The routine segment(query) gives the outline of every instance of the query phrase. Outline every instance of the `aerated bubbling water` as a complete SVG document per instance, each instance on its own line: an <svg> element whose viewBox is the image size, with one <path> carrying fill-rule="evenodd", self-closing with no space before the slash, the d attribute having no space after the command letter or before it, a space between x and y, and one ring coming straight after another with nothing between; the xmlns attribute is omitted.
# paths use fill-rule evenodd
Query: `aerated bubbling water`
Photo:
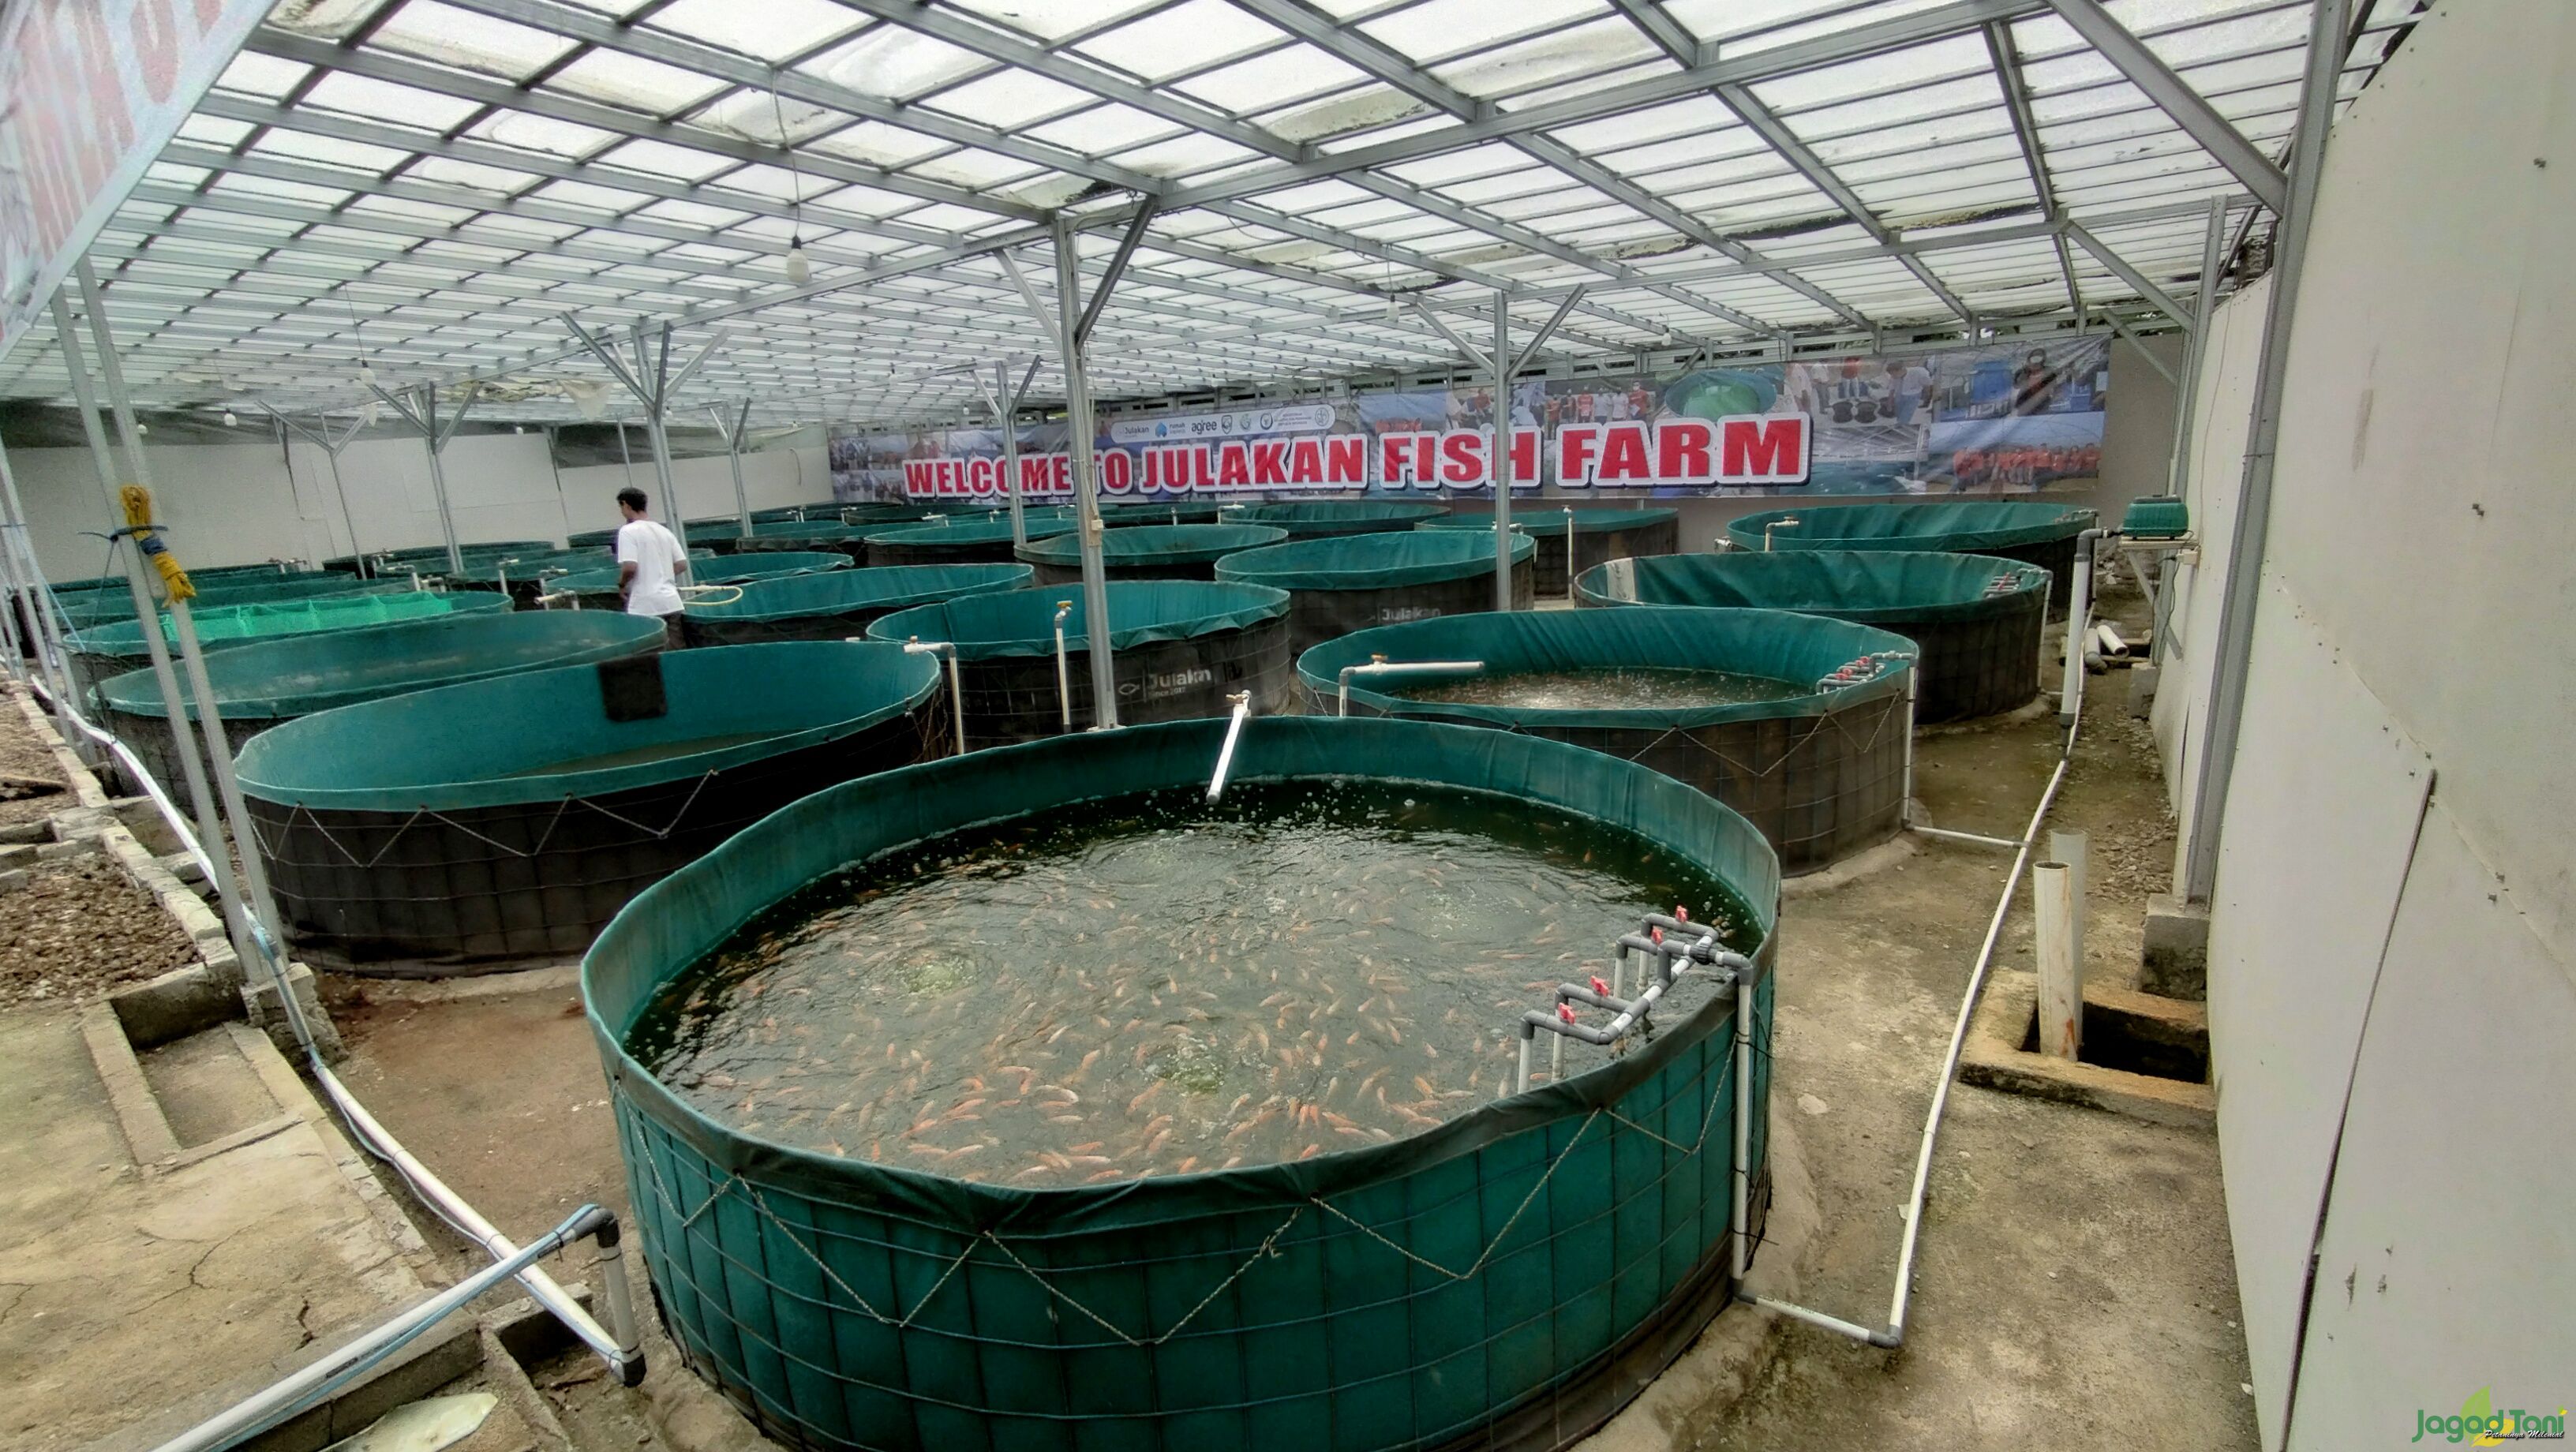
<svg viewBox="0 0 2576 1452"><path fill-rule="evenodd" d="M1062 1186L1292 1159L1393 1140L1509 1093L1521 1013L1548 1007L1554 984L1609 974L1613 944L1645 914L1687 904L1695 917L1741 936L1752 919L1715 880L1639 837L1588 819L1492 794L1359 783L1237 783L1211 808L1195 787L1064 808L903 848L810 887L754 922L663 990L630 1036L635 1056L700 1109L744 1131L822 1151L1024 1186ZM1688 980L1663 1013L1668 1023L1707 1000L1709 988ZM1603 1051L1569 1043L1567 1073L1604 1062Z"/></svg>
<svg viewBox="0 0 2576 1452"><path fill-rule="evenodd" d="M1384 687L1384 693L1419 702L1482 705L1537 710L1685 709L1786 699L1812 694L1812 687L1795 682L1733 672L1699 669L1633 667L1574 671L1536 671L1408 681Z"/></svg>

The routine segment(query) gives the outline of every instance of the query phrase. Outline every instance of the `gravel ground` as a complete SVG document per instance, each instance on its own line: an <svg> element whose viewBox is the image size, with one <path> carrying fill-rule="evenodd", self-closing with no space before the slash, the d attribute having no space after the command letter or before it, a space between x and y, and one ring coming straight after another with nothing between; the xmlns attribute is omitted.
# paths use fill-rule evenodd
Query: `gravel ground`
<svg viewBox="0 0 2576 1452"><path fill-rule="evenodd" d="M133 885L109 859L86 855L35 869L26 888L0 895L0 1008L38 1001L86 1003L124 985L150 979L194 960L194 944L149 895Z"/></svg>
<svg viewBox="0 0 2576 1452"><path fill-rule="evenodd" d="M14 701L0 695L0 776L28 777L60 782L63 777L48 747L36 736ZM12 825L39 820L51 813L76 804L65 792L31 793L20 788L0 787L0 825Z"/></svg>

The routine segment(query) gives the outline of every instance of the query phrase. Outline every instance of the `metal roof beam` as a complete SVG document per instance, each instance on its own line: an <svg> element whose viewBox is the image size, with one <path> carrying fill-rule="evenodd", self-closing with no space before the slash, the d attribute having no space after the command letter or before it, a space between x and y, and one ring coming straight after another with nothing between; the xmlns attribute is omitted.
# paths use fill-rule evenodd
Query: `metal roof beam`
<svg viewBox="0 0 2576 1452"><path fill-rule="evenodd" d="M2283 211L2287 188L2287 175L2170 67L2095 0L2050 0L2051 8L2088 43L2173 120L2276 215Z"/></svg>

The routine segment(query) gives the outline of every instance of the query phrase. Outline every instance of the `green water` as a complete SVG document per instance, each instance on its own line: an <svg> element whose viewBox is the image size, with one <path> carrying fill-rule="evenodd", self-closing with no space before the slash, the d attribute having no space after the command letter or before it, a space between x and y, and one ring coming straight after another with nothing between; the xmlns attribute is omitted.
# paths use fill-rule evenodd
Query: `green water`
<svg viewBox="0 0 2576 1452"><path fill-rule="evenodd" d="M1443 679L1433 678L1383 688L1385 693L1413 701L1543 710L1685 709L1785 699L1811 694L1811 687L1800 683L1722 671L1654 668L1630 668L1502 674Z"/></svg>
<svg viewBox="0 0 2576 1452"><path fill-rule="evenodd" d="M961 833L881 857L792 897L682 975L644 1013L629 1042L639 1060L700 1109L747 1132L832 1153L1027 1187L1062 1186L1297 1159L1385 1142L1440 1123L1509 1091L1522 1012L1547 1008L1555 983L1610 975L1611 947L1644 913L1688 905L1695 919L1734 926L1752 921L1716 882L1635 836L1529 803L1487 794L1323 783L1240 784L1209 809L1195 788L1095 803ZM1604 1062L1603 1051L1569 1044L1568 1074ZM1666 1021L1707 999L1695 985L1672 998Z"/></svg>
<svg viewBox="0 0 2576 1452"><path fill-rule="evenodd" d="M778 732L758 731L695 737L634 747L619 751L569 758L502 774L494 779L546 776L597 771L650 763L690 755L714 752L774 737Z"/></svg>

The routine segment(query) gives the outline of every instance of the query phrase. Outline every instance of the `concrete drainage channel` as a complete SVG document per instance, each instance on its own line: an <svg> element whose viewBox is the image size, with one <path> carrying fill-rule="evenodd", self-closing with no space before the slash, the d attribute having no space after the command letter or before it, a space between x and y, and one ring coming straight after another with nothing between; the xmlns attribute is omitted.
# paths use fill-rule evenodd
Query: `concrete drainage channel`
<svg viewBox="0 0 2576 1452"><path fill-rule="evenodd" d="M300 1051L272 984L245 972L218 913L205 901L203 876L147 798L112 799L25 691L12 688L7 707L49 751L64 785L59 807L40 820L0 826L0 893L25 890L29 875L66 860L95 856L111 864L192 945L193 961L142 982L119 986L77 1011L77 1028L137 1172L148 1182L223 1173L228 1156L260 1155L268 1141L312 1134L367 1215L355 1230L372 1248L341 1247L341 1261L378 1266L367 1278L388 1308L420 1300L454 1281L399 1203L293 1066ZM448 1389L485 1391L497 1400L476 1446L570 1448L572 1441L528 1373L578 1347L554 1314L522 1298L470 1315L450 1315L352 1383L239 1445L260 1452L311 1452L362 1430L395 1408ZM95 1445L118 1450L154 1448L296 1367L327 1360L307 1345L273 1365L249 1367L218 1386L169 1388L173 1404L125 1424ZM341 1044L301 963L288 975L308 1029L325 1056L337 1058ZM576 1283L564 1288L587 1309L590 1290ZM339 1334L350 1340L370 1329L363 1320Z"/></svg>

